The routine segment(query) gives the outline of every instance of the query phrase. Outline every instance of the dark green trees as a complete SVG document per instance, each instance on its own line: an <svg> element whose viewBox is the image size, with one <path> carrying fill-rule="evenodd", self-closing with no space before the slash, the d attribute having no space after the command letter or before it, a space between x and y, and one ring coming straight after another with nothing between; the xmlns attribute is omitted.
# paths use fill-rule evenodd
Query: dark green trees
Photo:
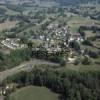
<svg viewBox="0 0 100 100"><path fill-rule="evenodd" d="M55 71L48 69L42 70L44 69L35 68L33 71L29 72L22 72L11 77L6 80L11 80L8 82L11 82L18 83L20 87L21 86L31 85L46 86L48 88L49 88L53 91L61 94L61 98L63 98L60 100L99 100L100 96L99 93L100 95L100 83L99 85L100 79L100 72L89 72L91 73L85 72L77 72L69 71L65 72Z"/></svg>

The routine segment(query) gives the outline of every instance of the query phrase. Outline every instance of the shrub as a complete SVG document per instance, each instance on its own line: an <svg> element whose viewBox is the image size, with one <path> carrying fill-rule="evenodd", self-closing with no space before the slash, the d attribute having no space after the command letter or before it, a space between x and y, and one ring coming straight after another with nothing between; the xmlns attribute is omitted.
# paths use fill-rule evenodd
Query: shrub
<svg viewBox="0 0 100 100"><path fill-rule="evenodd" d="M62 59L60 62L61 67L62 66L65 66L66 64L66 60Z"/></svg>
<svg viewBox="0 0 100 100"><path fill-rule="evenodd" d="M83 61L82 59L82 64L87 65L91 64L91 61L89 57L88 56L84 56Z"/></svg>
<svg viewBox="0 0 100 100"><path fill-rule="evenodd" d="M94 45L90 42L92 41L86 40L83 40L85 41L81 44L85 45L92 46Z"/></svg>
<svg viewBox="0 0 100 100"><path fill-rule="evenodd" d="M98 58L98 53L94 51L89 51L89 56L93 58Z"/></svg>

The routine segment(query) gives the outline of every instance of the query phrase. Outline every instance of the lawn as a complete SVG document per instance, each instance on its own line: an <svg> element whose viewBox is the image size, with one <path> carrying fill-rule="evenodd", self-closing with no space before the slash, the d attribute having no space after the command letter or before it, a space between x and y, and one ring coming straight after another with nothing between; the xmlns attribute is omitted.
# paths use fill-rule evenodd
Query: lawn
<svg viewBox="0 0 100 100"><path fill-rule="evenodd" d="M30 86L17 90L14 94L13 92L10 96L10 100L58 100L58 94L56 94L52 92L48 89L44 87L43 87Z"/></svg>

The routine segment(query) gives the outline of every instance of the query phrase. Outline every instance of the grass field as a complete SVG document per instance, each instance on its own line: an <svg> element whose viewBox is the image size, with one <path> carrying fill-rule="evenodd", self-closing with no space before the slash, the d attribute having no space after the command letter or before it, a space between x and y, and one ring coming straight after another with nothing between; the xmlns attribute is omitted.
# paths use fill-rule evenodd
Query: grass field
<svg viewBox="0 0 100 100"><path fill-rule="evenodd" d="M56 70L58 70L63 72L72 71L82 72L95 71L100 71L100 66L96 64L93 64L93 63L89 65L84 65L80 64L78 65L68 64L64 67L61 67ZM99 59L95 59L98 61L99 63Z"/></svg>
<svg viewBox="0 0 100 100"><path fill-rule="evenodd" d="M52 92L48 89L44 87L43 87L29 86L27 87L26 87L16 91L16 92L11 94L10 96L10 100L58 100L58 95Z"/></svg>

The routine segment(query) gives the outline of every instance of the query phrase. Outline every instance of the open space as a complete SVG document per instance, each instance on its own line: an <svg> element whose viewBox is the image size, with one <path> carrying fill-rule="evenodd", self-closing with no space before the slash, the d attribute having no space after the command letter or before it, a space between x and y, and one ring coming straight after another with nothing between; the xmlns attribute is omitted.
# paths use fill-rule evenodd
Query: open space
<svg viewBox="0 0 100 100"><path fill-rule="evenodd" d="M8 29L10 29L16 26L17 22L18 21L5 21L4 23L0 23L0 31Z"/></svg>
<svg viewBox="0 0 100 100"><path fill-rule="evenodd" d="M58 100L58 94L53 93L53 92L48 89L44 87L43 87L30 86L17 90L14 94L13 92L10 96L10 100Z"/></svg>

